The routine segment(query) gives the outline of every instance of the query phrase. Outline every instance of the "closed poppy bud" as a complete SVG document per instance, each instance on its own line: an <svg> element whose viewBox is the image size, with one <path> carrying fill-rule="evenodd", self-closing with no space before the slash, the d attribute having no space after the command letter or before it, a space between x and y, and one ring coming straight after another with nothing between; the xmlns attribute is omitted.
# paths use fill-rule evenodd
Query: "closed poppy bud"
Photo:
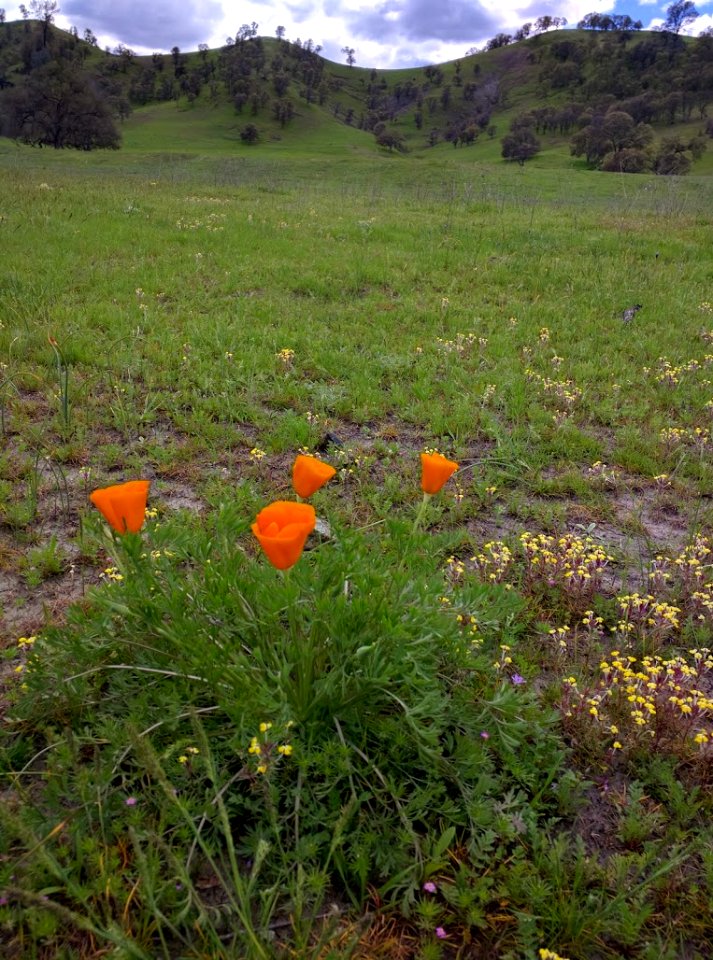
<svg viewBox="0 0 713 960"><path fill-rule="evenodd" d="M314 508L308 504L285 501L276 501L261 510L251 528L271 564L282 571L296 564L301 555L307 538L315 527L316 517Z"/></svg>
<svg viewBox="0 0 713 960"><path fill-rule="evenodd" d="M292 480L294 489L298 496L307 499L333 477L336 473L336 469L314 457L300 454L296 458L294 463Z"/></svg>
<svg viewBox="0 0 713 960"><path fill-rule="evenodd" d="M458 468L458 464L437 453L421 453L422 475L421 485L424 493L431 495L436 494Z"/></svg>
<svg viewBox="0 0 713 960"><path fill-rule="evenodd" d="M89 496L90 501L98 508L111 527L117 532L121 534L128 532L134 533L140 530L144 522L150 481L146 480L136 480L95 490Z"/></svg>

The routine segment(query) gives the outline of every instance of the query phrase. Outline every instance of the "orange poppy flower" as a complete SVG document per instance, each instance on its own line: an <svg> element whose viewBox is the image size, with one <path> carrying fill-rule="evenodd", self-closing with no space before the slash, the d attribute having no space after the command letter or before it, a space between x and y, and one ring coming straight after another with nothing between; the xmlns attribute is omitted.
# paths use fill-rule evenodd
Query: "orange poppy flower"
<svg viewBox="0 0 713 960"><path fill-rule="evenodd" d="M301 556L307 537L315 527L316 517L314 508L308 504L285 501L276 501L261 510L251 528L271 564L281 570L286 570L295 564Z"/></svg>
<svg viewBox="0 0 713 960"><path fill-rule="evenodd" d="M90 501L98 508L111 527L120 534L138 532L144 523L150 480L136 480L95 490L89 496Z"/></svg>
<svg viewBox="0 0 713 960"><path fill-rule="evenodd" d="M293 473L292 477L293 487L298 496L307 499L333 477L336 473L336 469L314 457L300 454L296 457L293 467Z"/></svg>
<svg viewBox="0 0 713 960"><path fill-rule="evenodd" d="M457 469L459 465L438 453L421 453L422 475L421 485L425 494L432 495L438 492Z"/></svg>

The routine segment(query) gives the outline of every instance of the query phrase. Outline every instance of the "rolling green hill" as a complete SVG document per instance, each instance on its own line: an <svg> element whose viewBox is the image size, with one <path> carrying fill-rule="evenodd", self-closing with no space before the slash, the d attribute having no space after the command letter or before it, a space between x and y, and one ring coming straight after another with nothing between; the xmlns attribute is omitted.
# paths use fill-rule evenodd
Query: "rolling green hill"
<svg viewBox="0 0 713 960"><path fill-rule="evenodd" d="M713 97L713 37L684 38L669 33L575 30L549 32L440 65L385 71L327 62L312 45L255 36L245 31L222 49L139 57L122 45L110 54L74 35L31 21L0 24L0 133L38 143L42 134L26 122L28 91L55 89L58 73L97 97L122 124L113 143L108 136L65 143L56 132L43 141L51 145L114 146L121 139L125 148L150 151L291 150L333 154L358 151L423 155L446 144L473 154L472 161L499 161L502 136L526 125L542 147L540 161L549 166L570 165L571 138L585 127L597 130L607 115L625 112L631 119L628 138L589 139L578 151L581 165L603 165L613 154L615 169L633 170L632 150L646 156L647 170L662 141L672 136L687 159L671 170L654 164L655 172L713 172L713 159L705 154L706 140L713 132L706 110Z"/></svg>

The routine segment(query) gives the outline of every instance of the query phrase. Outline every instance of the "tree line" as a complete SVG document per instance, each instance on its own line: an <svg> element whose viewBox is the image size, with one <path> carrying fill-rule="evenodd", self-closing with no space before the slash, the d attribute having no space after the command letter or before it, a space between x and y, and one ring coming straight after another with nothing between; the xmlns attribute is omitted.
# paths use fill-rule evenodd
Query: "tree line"
<svg viewBox="0 0 713 960"><path fill-rule="evenodd" d="M93 44L80 41L76 29L67 34L51 29L59 5L53 0L31 0L29 7L21 6L22 26L5 23L0 37L0 134L32 145L89 150L96 148L118 148L121 140L118 121L129 114L131 108L121 86L100 70L88 68L86 62Z"/></svg>

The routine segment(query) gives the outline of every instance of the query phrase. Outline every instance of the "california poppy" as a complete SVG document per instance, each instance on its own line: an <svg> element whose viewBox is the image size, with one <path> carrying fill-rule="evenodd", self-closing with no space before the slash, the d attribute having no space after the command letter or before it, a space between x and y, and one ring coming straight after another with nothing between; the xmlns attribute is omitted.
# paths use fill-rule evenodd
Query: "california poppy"
<svg viewBox="0 0 713 960"><path fill-rule="evenodd" d="M336 473L336 469L330 465L314 457L300 454L296 457L293 467L293 473L292 477L293 487L298 496L307 499L333 477Z"/></svg>
<svg viewBox="0 0 713 960"><path fill-rule="evenodd" d="M432 495L438 492L457 469L459 465L438 453L421 453L422 475L421 485L425 494Z"/></svg>
<svg viewBox="0 0 713 960"><path fill-rule="evenodd" d="M111 527L117 532L121 534L128 532L139 532L144 522L150 480L136 480L95 490L89 496L90 501L98 508Z"/></svg>
<svg viewBox="0 0 713 960"><path fill-rule="evenodd" d="M286 501L276 501L261 510L251 528L271 564L282 571L294 565L300 559L307 537L315 527L316 517L314 508L308 504Z"/></svg>

